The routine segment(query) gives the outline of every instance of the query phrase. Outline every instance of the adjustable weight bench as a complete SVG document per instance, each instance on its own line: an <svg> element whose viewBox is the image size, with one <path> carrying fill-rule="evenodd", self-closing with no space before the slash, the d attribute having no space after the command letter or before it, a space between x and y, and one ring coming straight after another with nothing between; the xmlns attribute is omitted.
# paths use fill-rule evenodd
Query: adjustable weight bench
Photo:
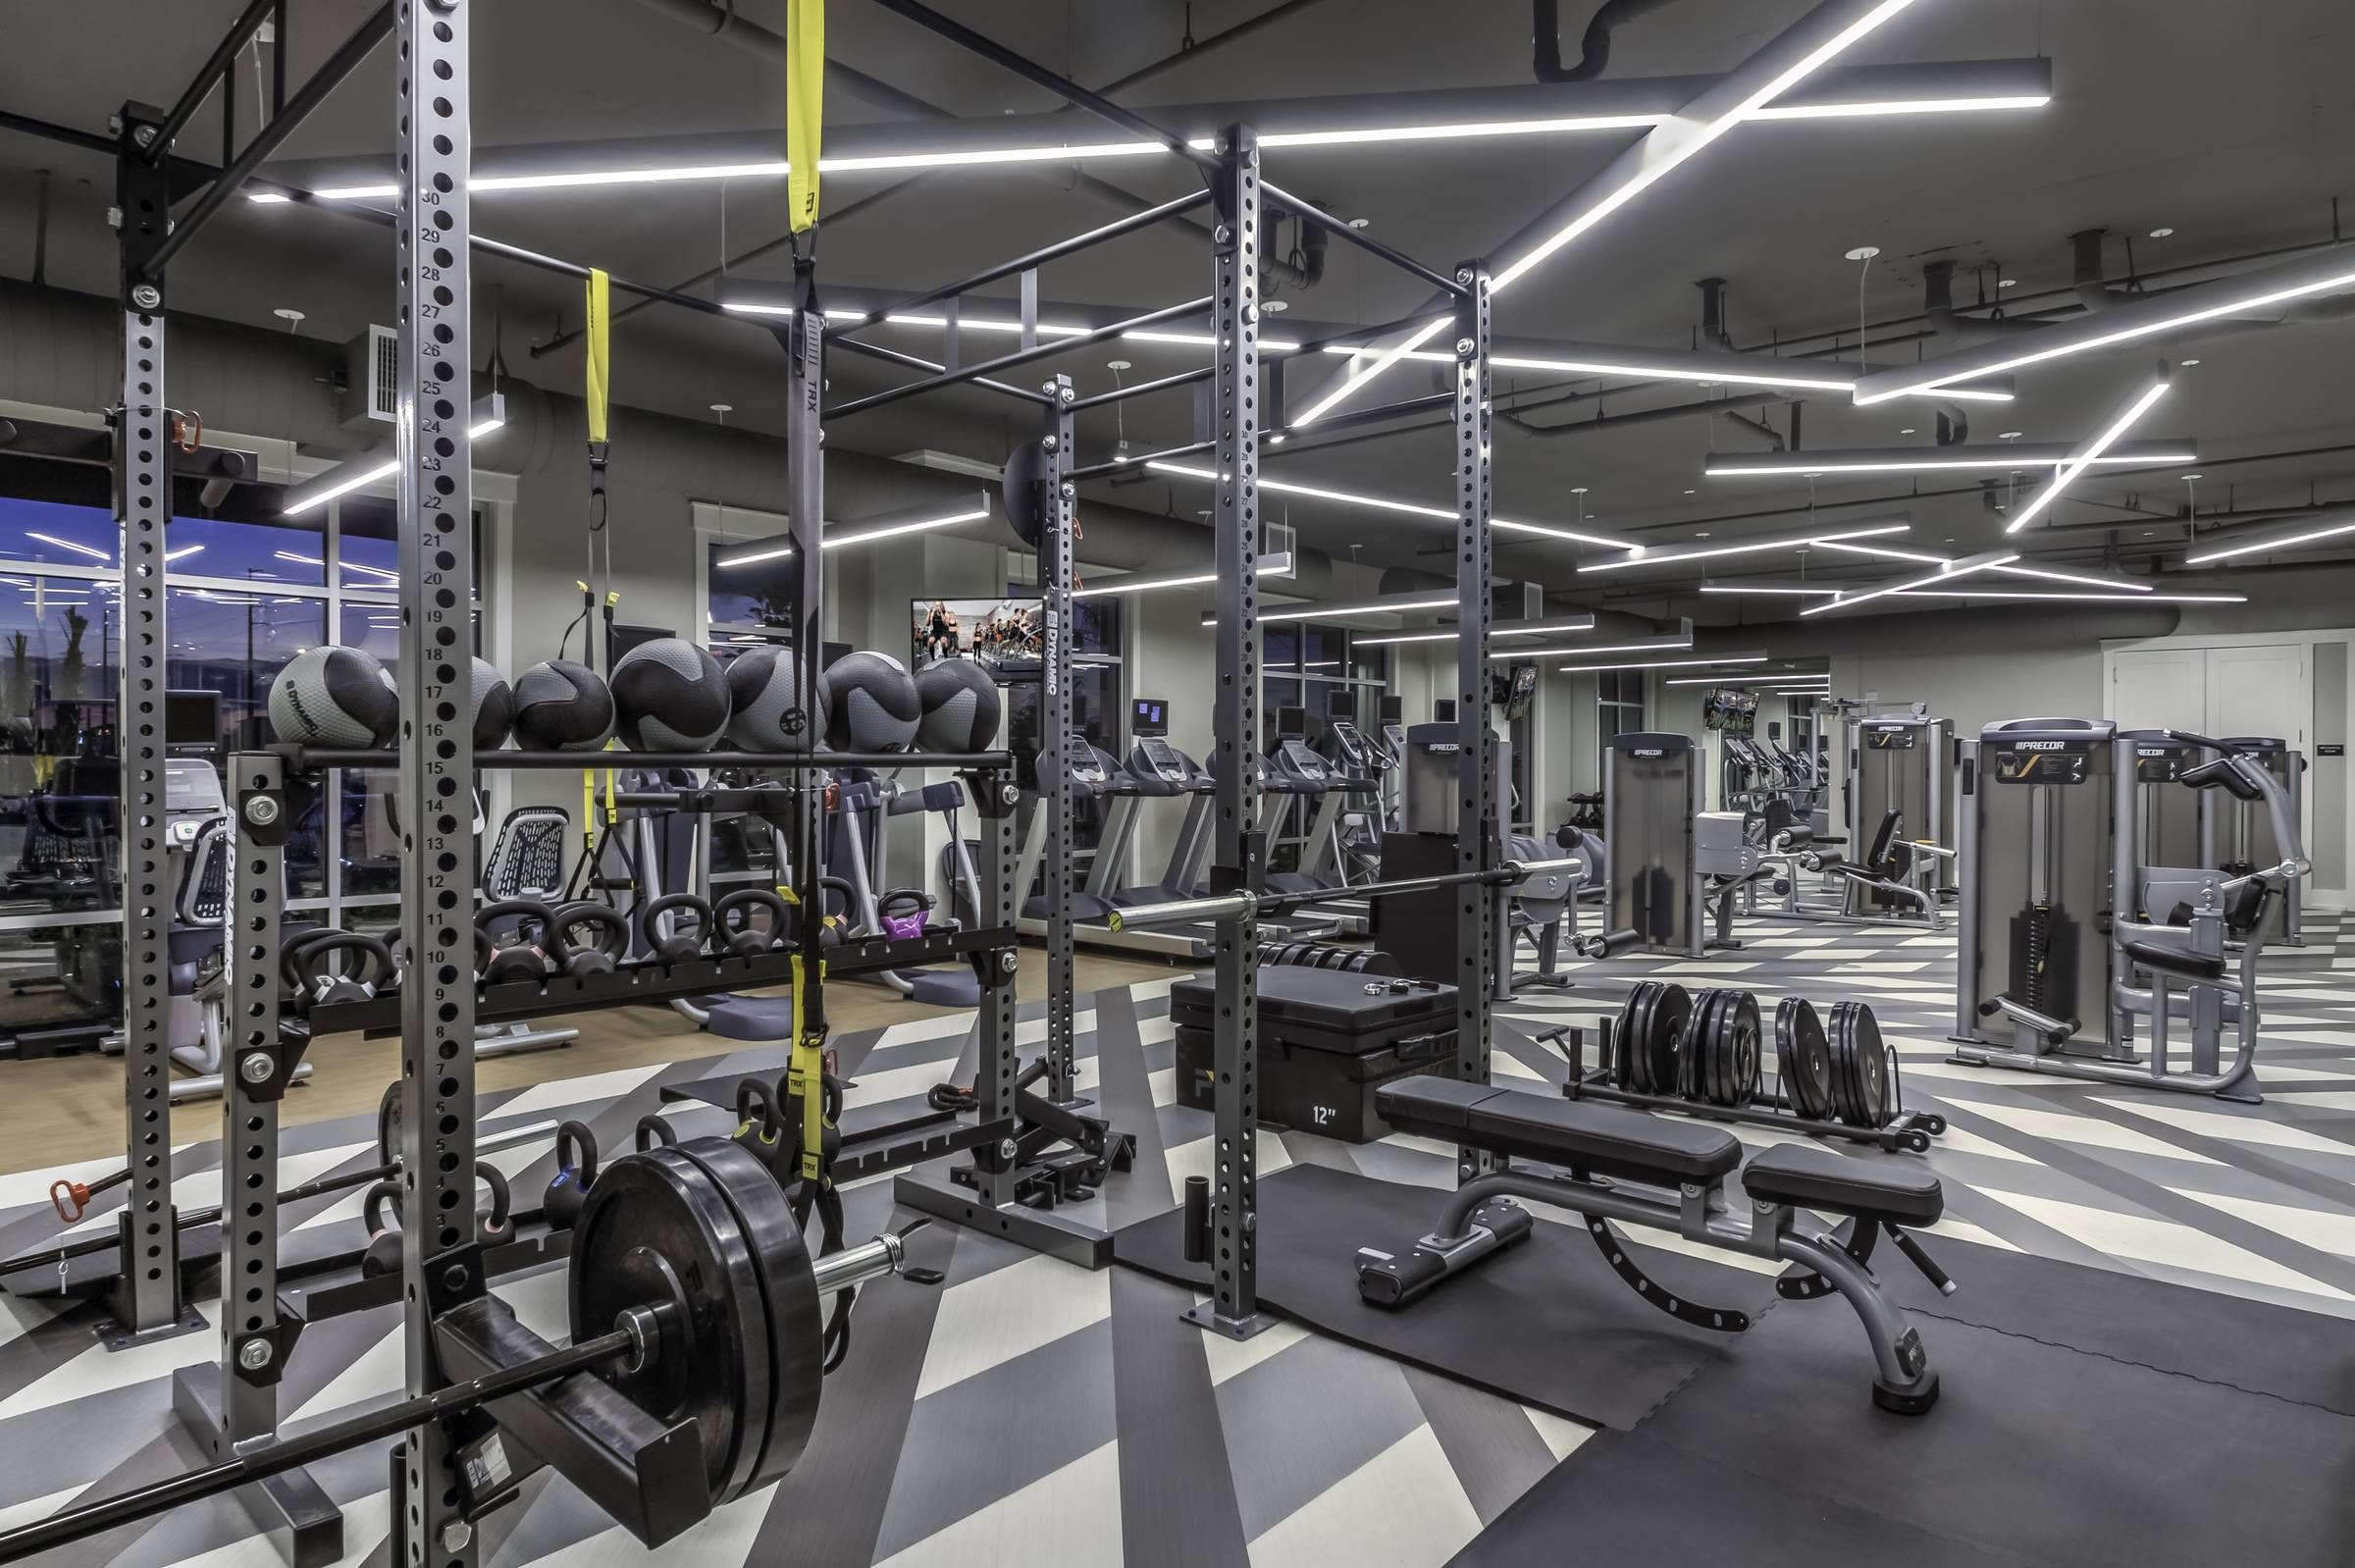
<svg viewBox="0 0 2355 1568"><path fill-rule="evenodd" d="M1460 1271L1531 1234L1533 1219L1516 1197L1579 1213L1614 1270L1647 1302L1689 1325L1731 1333L1749 1328L1749 1315L1678 1298L1645 1275L1608 1226L1612 1220L1677 1233L1689 1240L1800 1265L1810 1273L1778 1281L1778 1294L1801 1301L1838 1290L1862 1322L1876 1361L1874 1403L1898 1413L1920 1414L1936 1401L1939 1386L1917 1333L1867 1268L1874 1241L1883 1229L1944 1294L1955 1287L1906 1229L1935 1224L1944 1209L1939 1178L1919 1167L1854 1159L1812 1145L1785 1144L1759 1153L1740 1174L1752 1221L1743 1228L1730 1217L1721 1181L1741 1166L1742 1144L1725 1129L1610 1105L1419 1075L1378 1090L1378 1111L1394 1129L1568 1170L1569 1176L1508 1168L1469 1180L1451 1195L1437 1226L1402 1256L1365 1247L1356 1256L1360 1295L1373 1305L1402 1308ZM1797 1228L1795 1210L1802 1207L1849 1217L1850 1235L1808 1233Z"/></svg>

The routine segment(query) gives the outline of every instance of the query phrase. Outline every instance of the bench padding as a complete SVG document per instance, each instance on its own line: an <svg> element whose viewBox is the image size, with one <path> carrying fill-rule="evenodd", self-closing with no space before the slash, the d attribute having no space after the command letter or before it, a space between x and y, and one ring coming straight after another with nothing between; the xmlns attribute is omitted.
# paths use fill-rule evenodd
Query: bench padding
<svg viewBox="0 0 2355 1568"><path fill-rule="evenodd" d="M1742 1173L1742 1185L1753 1198L1910 1227L1934 1225L1943 1212L1943 1191L1937 1176L1917 1164L1859 1160L1811 1145L1783 1143L1758 1154Z"/></svg>
<svg viewBox="0 0 2355 1568"><path fill-rule="evenodd" d="M1667 1120L1627 1108L1430 1076L1414 1076L1385 1086L1376 1094L1379 1114L1395 1128L1507 1154L1648 1183L1714 1182L1740 1165L1742 1144L1725 1129Z"/></svg>

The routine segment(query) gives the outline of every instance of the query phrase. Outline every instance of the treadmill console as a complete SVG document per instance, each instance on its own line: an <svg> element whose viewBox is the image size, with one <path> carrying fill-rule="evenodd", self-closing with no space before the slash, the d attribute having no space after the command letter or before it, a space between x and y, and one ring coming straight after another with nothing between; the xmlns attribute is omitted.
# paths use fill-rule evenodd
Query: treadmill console
<svg viewBox="0 0 2355 1568"><path fill-rule="evenodd" d="M1279 747L1277 756L1282 771L1305 782L1323 784L1331 777L1331 771L1326 761L1302 739L1291 737L1283 740Z"/></svg>
<svg viewBox="0 0 2355 1568"><path fill-rule="evenodd" d="M1155 736L1139 738L1134 749L1135 756L1154 776L1168 783L1180 784L1187 782L1192 776L1192 768L1187 758L1165 739Z"/></svg>

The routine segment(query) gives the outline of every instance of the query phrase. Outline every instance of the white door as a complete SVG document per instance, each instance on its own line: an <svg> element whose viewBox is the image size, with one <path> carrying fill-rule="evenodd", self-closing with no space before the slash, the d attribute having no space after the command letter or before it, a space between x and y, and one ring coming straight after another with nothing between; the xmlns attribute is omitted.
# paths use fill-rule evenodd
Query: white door
<svg viewBox="0 0 2355 1568"><path fill-rule="evenodd" d="M2240 646L2206 649L2206 704L2214 735L2279 738L2301 753L2307 752L2312 704L2304 645Z"/></svg>
<svg viewBox="0 0 2355 1568"><path fill-rule="evenodd" d="M2116 653L2112 662L2113 686L2108 715L2122 729L2181 728L2210 734L2208 726L2208 649L2157 649ZM2258 732L2235 728L2234 733L2253 734Z"/></svg>

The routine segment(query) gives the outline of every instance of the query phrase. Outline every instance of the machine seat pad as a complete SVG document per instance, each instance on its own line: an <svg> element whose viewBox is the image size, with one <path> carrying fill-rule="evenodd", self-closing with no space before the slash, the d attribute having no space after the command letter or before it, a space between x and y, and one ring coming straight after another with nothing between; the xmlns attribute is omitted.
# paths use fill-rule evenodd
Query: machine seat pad
<svg viewBox="0 0 2355 1568"><path fill-rule="evenodd" d="M695 998L692 1005L707 1011L706 1027L710 1033L726 1039L758 1043L789 1043L793 1036L793 1002L791 996L775 997L725 994Z"/></svg>
<svg viewBox="0 0 2355 1568"><path fill-rule="evenodd" d="M1943 1213L1943 1190L1937 1176L1917 1165L1857 1159L1808 1144L1780 1144L1757 1155L1741 1173L1742 1185L1753 1198L1910 1227L1934 1225Z"/></svg>
<svg viewBox="0 0 2355 1568"><path fill-rule="evenodd" d="M2206 958L2181 953L2160 945L2137 941L2121 943L2123 953L2137 965L2166 972L2172 976L2212 982L2221 980L2226 972L2226 960L2223 958Z"/></svg>
<svg viewBox="0 0 2355 1568"><path fill-rule="evenodd" d="M1741 1144L1723 1128L1654 1117L1642 1111L1596 1102L1421 1075L1386 1084L1377 1091L1377 1110L1394 1128L1601 1175L1663 1185L1716 1181L1740 1165Z"/></svg>

